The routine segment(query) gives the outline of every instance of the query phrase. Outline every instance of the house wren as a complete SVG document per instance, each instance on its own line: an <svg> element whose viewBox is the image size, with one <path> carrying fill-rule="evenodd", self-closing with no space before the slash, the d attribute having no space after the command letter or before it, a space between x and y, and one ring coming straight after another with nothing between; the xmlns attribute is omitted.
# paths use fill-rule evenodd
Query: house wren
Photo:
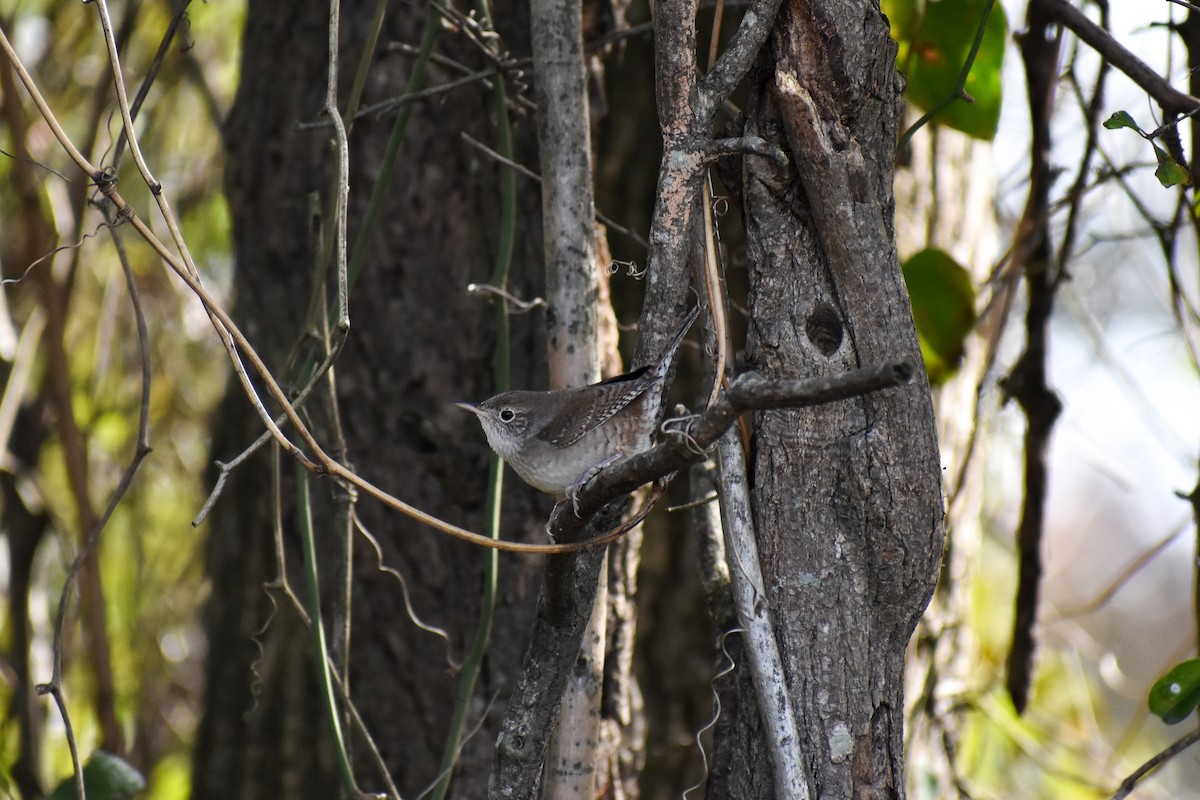
<svg viewBox="0 0 1200 800"><path fill-rule="evenodd" d="M561 498L573 498L578 489L600 469L651 448L664 392L665 379L674 354L699 313L694 307L658 362L586 387L543 391L508 391L477 404L455 403L478 416L490 446L528 485Z"/></svg>

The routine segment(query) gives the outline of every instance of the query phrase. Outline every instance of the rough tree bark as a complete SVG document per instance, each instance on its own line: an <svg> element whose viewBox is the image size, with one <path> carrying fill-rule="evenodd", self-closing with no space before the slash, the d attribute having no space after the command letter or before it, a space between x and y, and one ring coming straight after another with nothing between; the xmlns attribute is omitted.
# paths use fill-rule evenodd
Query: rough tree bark
<svg viewBox="0 0 1200 800"><path fill-rule="evenodd" d="M467 283L487 281L494 253L498 165L459 139L460 130L483 142L491 141L490 93L477 85L417 103L366 264L351 298L352 331L336 370L349 460L373 481L406 500L474 530L483 530L486 446L470 421L448 403L489 395L492 349L488 301L466 295ZM266 458L261 455L235 472L211 520L208 565L213 584L206 624L209 641L206 708L195 749L194 798L260 797L325 798L337 796L338 782L317 700L309 643L294 612L276 610L262 585L275 577ZM313 262L309 194L329 192L329 129L298 130L297 123L319 119L325 80L327 6L321 3L275 0L248 4L241 86L225 132L229 152L227 183L237 255L237 318L275 370L283 371L308 306ZM457 680L442 642L415 627L405 611L399 583L376 569L374 554L359 539L356 546L351 674L352 693L404 797L416 796L436 775ZM478 618L482 557L479 552L364 501L358 510L383 546L384 562L404 574L412 604L425 620L451 632L450 656L461 659ZM489 654L469 712L468 729L485 720L466 742L452 796L481 797L495 737L494 719L525 645L541 560L505 554L501 559L498 607ZM385 43L419 41L425 17L397 7L388 14L364 103L401 94L413 61ZM374 180L393 117L359 119L351 138L351 238ZM521 181L512 293L529 298L540 293L540 230L536 184ZM236 387L224 404L213 444L214 458L231 459L262 430ZM537 385L546 371L537 314L513 317L514 385ZM545 540L540 528L549 504L515 486L506 493L505 537ZM342 8L343 97L348 89L373 3L349 3ZM526 53L523 8L497 9L505 43ZM477 49L448 37L440 47L477 70L485 66ZM519 161L534 161L534 125L530 119L515 127ZM287 491L284 522L293 568L297 563L293 493ZM327 518L332 486L316 480L312 490ZM367 790L381 787L372 769L360 758L359 779ZM433 82L457 76L435 68Z"/></svg>
<svg viewBox="0 0 1200 800"><path fill-rule="evenodd" d="M756 415L751 451L755 512L767 601L772 609L816 797L892 798L904 796L902 683L905 647L933 589L943 544L939 466L932 406L924 379L906 387L829 406ZM894 247L892 173L900 105L894 46L878 7L822 0L787 0L754 83L744 132L787 148L793 163L783 168L765 159L745 159L743 186L751 286L747 362L768 377L821 375L897 357L920 364L919 350ZM739 666L737 716L723 725L709 796L757 798L772 797L771 779L745 670Z"/></svg>

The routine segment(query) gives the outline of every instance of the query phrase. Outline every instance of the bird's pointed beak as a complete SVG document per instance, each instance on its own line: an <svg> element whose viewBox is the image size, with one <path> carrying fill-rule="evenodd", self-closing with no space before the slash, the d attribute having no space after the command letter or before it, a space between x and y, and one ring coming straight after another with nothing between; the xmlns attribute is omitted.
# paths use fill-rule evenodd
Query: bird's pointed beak
<svg viewBox="0 0 1200 800"><path fill-rule="evenodd" d="M454 402L452 405L468 411L478 416L482 417L486 416L486 413L475 405L470 403L460 402Z"/></svg>

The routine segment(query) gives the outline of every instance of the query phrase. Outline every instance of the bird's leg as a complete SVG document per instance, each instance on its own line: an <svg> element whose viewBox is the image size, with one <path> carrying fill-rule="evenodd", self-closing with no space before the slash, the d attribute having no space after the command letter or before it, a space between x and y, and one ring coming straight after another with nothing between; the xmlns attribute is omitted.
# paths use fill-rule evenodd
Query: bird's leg
<svg viewBox="0 0 1200 800"><path fill-rule="evenodd" d="M552 509L547 521L544 529L548 539L551 543L557 543L553 533L553 528L556 521L570 500L569 496L558 500Z"/></svg>
<svg viewBox="0 0 1200 800"><path fill-rule="evenodd" d="M576 516L581 518L578 503L578 493L586 483L603 469L621 460L622 455L618 453L608 456L584 472L569 489L566 498L570 500L572 508Z"/></svg>
<svg viewBox="0 0 1200 800"><path fill-rule="evenodd" d="M577 518L581 518L578 503L578 493L588 481L606 467L622 459L622 454L611 454L584 472L568 489L565 496L557 501L545 526L546 533L551 542L555 542L552 532L555 521L564 508L569 503Z"/></svg>

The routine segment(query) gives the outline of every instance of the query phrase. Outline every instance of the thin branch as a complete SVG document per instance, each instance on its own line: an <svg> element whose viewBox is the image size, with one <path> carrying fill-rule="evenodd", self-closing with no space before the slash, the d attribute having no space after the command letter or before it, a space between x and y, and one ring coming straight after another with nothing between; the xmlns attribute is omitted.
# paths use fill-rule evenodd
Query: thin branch
<svg viewBox="0 0 1200 800"><path fill-rule="evenodd" d="M141 371L141 391L137 440L134 453L110 499L105 511L89 532L82 547L75 557L63 585L55 618L52 652L52 675L49 682L37 685L35 689L39 695L52 694L62 717L75 773L76 796L80 800L84 800L85 794L82 766L79 760L76 744L62 689L63 636L67 609L73 587L88 558L94 550L107 523L129 489L141 463L151 450L149 443L148 426L151 391L151 375L148 330L135 280L118 232L114 227L110 227L117 253L122 267L134 312L138 340Z"/></svg>
<svg viewBox="0 0 1200 800"><path fill-rule="evenodd" d="M50 694L54 700L60 714L64 728L64 734L68 745L74 772L74 780L75 796L77 800L86 800L86 793L81 762L79 756L77 742L60 684L56 683L42 684L35 687L38 694Z"/></svg>
<svg viewBox="0 0 1200 800"><path fill-rule="evenodd" d="M1019 40L1028 89L1032 137L1030 148L1030 189L1018 229L1026 242L1014 251L1013 265L1023 273L1028 297L1025 323L1026 347L1001 386L1007 397L1017 400L1026 418L1024 445L1024 497L1017 531L1018 571L1011 644L1006 659L1006 686L1018 713L1024 710L1032 683L1036 645L1034 629L1039 601L1042 566L1041 552L1049 477L1048 455L1050 438L1063 405L1048 383L1048 349L1050 325L1058 281L1054 271L1053 246L1049 224L1049 193L1053 178L1050 162L1052 131L1050 123L1054 101L1061 36L1053 34L1045 0L1032 0L1027 11L1027 30Z"/></svg>
<svg viewBox="0 0 1200 800"><path fill-rule="evenodd" d="M579 514L560 514L550 528L551 535L557 542L571 542L578 538L587 520L613 499L630 493L642 485L704 459L706 453L741 413L757 410L810 407L833 402L907 384L913 376L913 368L905 361L896 361L826 376L789 380L769 380L756 373L745 373L733 381L703 413L692 418L682 430L675 430L654 448L603 470L586 483L577 495ZM610 533L582 544L593 547L611 541Z"/></svg>
<svg viewBox="0 0 1200 800"><path fill-rule="evenodd" d="M347 259L347 247L346 238L349 185L349 146L346 126L338 109L337 94L338 75L337 71L339 20L338 0L330 0L329 47L325 111L333 123L335 132L337 177L334 192L334 222L333 243L337 282L337 328L343 332L349 328Z"/></svg>
<svg viewBox="0 0 1200 800"><path fill-rule="evenodd" d="M809 799L810 778L788 685L762 574L743 447L737 430L731 427L721 437L716 448L720 470L722 524L738 621L744 632L744 641L759 711L764 729L762 733L771 762L775 797L802 800Z"/></svg>
<svg viewBox="0 0 1200 800"><path fill-rule="evenodd" d="M711 123L712 116L730 96L754 63L774 24L782 0L754 0L745 12L732 38L712 69L699 82L695 112Z"/></svg>
<svg viewBox="0 0 1200 800"><path fill-rule="evenodd" d="M754 155L767 158L781 165L785 165L789 162L789 158L780 147L758 137L735 137L731 138L716 139L709 142L706 148L706 160L712 160L731 155Z"/></svg>
<svg viewBox="0 0 1200 800"><path fill-rule="evenodd" d="M1200 104L1200 100L1176 89L1156 71L1126 48L1107 31L1095 23L1076 7L1065 0L1038 0L1048 20L1064 26L1089 45L1105 59L1135 82L1169 113L1184 114L1194 111Z"/></svg>
<svg viewBox="0 0 1200 800"><path fill-rule="evenodd" d="M488 68L433 86L407 91L391 98L364 106L357 113L355 119L376 115L380 115L417 100L441 95L462 87L481 82L490 82L491 78L501 74L499 68ZM319 122L300 123L297 128L304 129L319 127L328 124L328 120Z"/></svg>
<svg viewBox="0 0 1200 800"><path fill-rule="evenodd" d="M543 179L537 173L521 164L503 156L463 131L460 135L464 140L498 162L504 164L517 172L541 185ZM596 219L612 230L619 232L644 248L648 248L649 244L646 239L635 231L624 226L597 210Z"/></svg>
<svg viewBox="0 0 1200 800"><path fill-rule="evenodd" d="M135 120L161 68L162 64L179 28L187 16L187 10L192 0L183 0L173 15L130 108L130 119ZM117 140L112 161L114 170L119 167L125 147L128 141L128 129L123 128Z"/></svg>
<svg viewBox="0 0 1200 800"><path fill-rule="evenodd" d="M466 288L468 294L476 296L488 296L500 298L507 304L513 306L515 310L507 312L511 314L525 314L539 307L545 308L547 304L543 297L535 297L531 300L523 300L510 292L500 287L489 284L470 283Z"/></svg>
<svg viewBox="0 0 1200 800"><path fill-rule="evenodd" d="M347 104L346 112L342 117L348 135L357 116L363 93L385 17L388 0L376 0L375 6L353 81Z"/></svg>
<svg viewBox="0 0 1200 800"><path fill-rule="evenodd" d="M1180 536L1188 531L1190 521L1186 516L1172 530L1158 541L1135 556L1110 580L1092 597L1076 605L1065 608L1057 608L1055 614L1044 619L1044 624L1050 624L1095 612L1108 604L1116 594L1150 562L1168 549Z"/></svg>
<svg viewBox="0 0 1200 800"><path fill-rule="evenodd" d="M1074 251L1085 192L1091 172L1091 165L1098 146L1098 127L1104 101L1104 89L1111 66L1107 60L1101 59L1098 66L1092 96L1085 102L1078 81L1073 79L1071 83L1085 123L1086 139L1082 156L1078 161L1077 176L1067 194L1067 218L1056 261L1056 274L1060 280L1066 273L1066 266ZM1102 24L1107 24L1107 6L1101 5Z"/></svg>
<svg viewBox="0 0 1200 800"><path fill-rule="evenodd" d="M1127 777L1113 795L1112 800L1122 800L1133 792L1138 782L1164 763L1200 740L1200 728L1197 728L1154 756Z"/></svg>

